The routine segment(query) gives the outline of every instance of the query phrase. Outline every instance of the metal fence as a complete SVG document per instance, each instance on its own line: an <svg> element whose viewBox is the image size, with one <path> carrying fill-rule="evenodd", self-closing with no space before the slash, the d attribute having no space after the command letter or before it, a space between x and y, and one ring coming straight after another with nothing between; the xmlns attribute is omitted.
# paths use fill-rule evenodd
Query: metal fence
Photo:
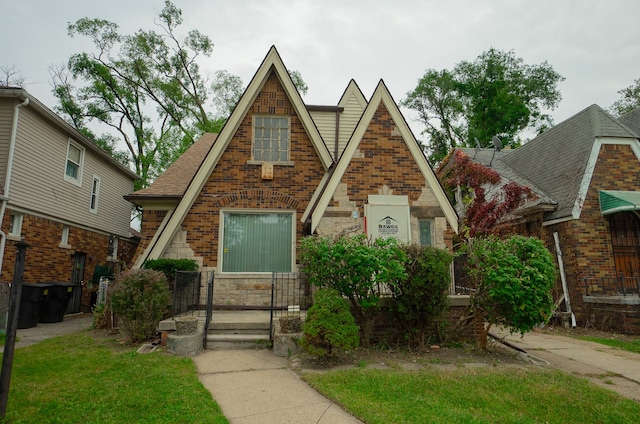
<svg viewBox="0 0 640 424"><path fill-rule="evenodd" d="M271 310L274 317L286 315L300 315L301 311L308 309L312 303L312 291L307 278L303 273L274 273L272 275L272 289Z"/></svg>
<svg viewBox="0 0 640 424"><path fill-rule="evenodd" d="M586 296L621 296L625 297L629 295L634 295L638 296L640 292L640 279L637 275L633 277L629 277L621 275L617 277L583 277L583 283Z"/></svg>
<svg viewBox="0 0 640 424"><path fill-rule="evenodd" d="M468 266L467 255L458 255L454 257L453 265L454 263L454 278L450 290L450 294L455 295L470 295L475 286L468 272Z"/></svg>
<svg viewBox="0 0 640 424"><path fill-rule="evenodd" d="M213 284L213 271L176 271L174 280L173 295L173 317L188 315L196 315L201 311L206 310L208 299L209 289L208 291L209 283Z"/></svg>

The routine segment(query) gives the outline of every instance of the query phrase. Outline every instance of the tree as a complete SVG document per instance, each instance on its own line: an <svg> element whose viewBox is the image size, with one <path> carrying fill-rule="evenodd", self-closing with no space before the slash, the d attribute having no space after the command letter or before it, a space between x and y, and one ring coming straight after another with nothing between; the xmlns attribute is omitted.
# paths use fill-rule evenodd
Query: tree
<svg viewBox="0 0 640 424"><path fill-rule="evenodd" d="M618 100L610 107L610 111L617 116L621 116L636 109L640 107L640 78L636 79L632 85L617 92L623 97Z"/></svg>
<svg viewBox="0 0 640 424"><path fill-rule="evenodd" d="M475 284L471 294L471 316L483 324L481 332L478 336L477 342L479 349L486 349L488 334L492 325L503 325L512 332L524 333L531 330L538 324L545 322L550 318L554 304L551 291L555 282L556 272L553 258L540 239L517 235L503 240L494 237L478 238L469 241L466 246L468 257L469 274Z"/></svg>
<svg viewBox="0 0 640 424"><path fill-rule="evenodd" d="M54 93L60 102L56 110L90 138L109 148L109 136L96 137L88 128L88 123L96 121L105 125L115 132L127 147L126 155L133 163L135 171L143 178L138 187L145 186L160 173L203 132L218 132L225 120L206 111L206 104L213 90L201 74L198 59L211 56L213 45L210 38L196 30L189 31L183 39L177 35L182 21L182 12L167 0L157 22L160 32L138 30L134 35L120 35L117 24L104 20L83 18L68 26L69 36L83 36L92 40L97 50L95 53L81 53L71 56L65 68L51 71L54 87ZM116 152L113 144L110 151Z"/></svg>
<svg viewBox="0 0 640 424"><path fill-rule="evenodd" d="M499 173L493 169L473 161L464 152L457 150L443 162L436 172L451 203L456 206L460 217L463 221L463 230L459 237L472 237L513 232L512 228L507 223L509 214L527 201L535 198L535 195L530 188L511 182L499 186L490 197L486 195L487 187L498 186L501 180Z"/></svg>
<svg viewBox="0 0 640 424"><path fill-rule="evenodd" d="M418 113L419 119L426 127L423 133L427 136L426 152L432 164L441 161L452 147L475 147L475 138L484 147L491 147L492 136L497 136L513 148L521 144L519 133L528 127L541 130L551 123L551 117L543 110L556 108L562 98L556 84L564 80L546 61L538 65L528 65L512 51L506 52L492 48L477 57L474 62L462 61L451 70L427 70L414 90L408 93L402 104Z"/></svg>
<svg viewBox="0 0 640 424"><path fill-rule="evenodd" d="M0 66L0 87L16 87L20 88L24 86L25 80L20 71L14 66Z"/></svg>

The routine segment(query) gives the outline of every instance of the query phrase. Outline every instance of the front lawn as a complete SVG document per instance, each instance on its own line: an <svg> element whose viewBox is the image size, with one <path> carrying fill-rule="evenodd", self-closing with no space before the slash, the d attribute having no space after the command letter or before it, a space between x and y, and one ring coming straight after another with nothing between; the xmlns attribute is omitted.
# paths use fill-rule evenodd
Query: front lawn
<svg viewBox="0 0 640 424"><path fill-rule="evenodd" d="M134 348L122 345L111 337L96 337L89 332L80 332L75 334L50 339L34 345L15 350L6 421L13 423L227 423L218 406L199 380L192 360L162 353L138 354Z"/></svg>
<svg viewBox="0 0 640 424"><path fill-rule="evenodd" d="M594 386L585 380L569 376L561 372L512 368L462 369L456 371L426 370L418 372L408 372L395 369L384 370L362 368L349 370L335 370L324 373L308 373L303 376L305 380L324 395L340 404L348 411L369 424L447 423L602 423L606 422L619 423L637 422L640 412L640 405L611 392Z"/></svg>
<svg viewBox="0 0 640 424"><path fill-rule="evenodd" d="M640 338L633 339L629 337L625 338L624 340L613 337L606 337L584 336L578 336L579 339L598 343L602 344L619 349L624 350L635 353L640 353Z"/></svg>

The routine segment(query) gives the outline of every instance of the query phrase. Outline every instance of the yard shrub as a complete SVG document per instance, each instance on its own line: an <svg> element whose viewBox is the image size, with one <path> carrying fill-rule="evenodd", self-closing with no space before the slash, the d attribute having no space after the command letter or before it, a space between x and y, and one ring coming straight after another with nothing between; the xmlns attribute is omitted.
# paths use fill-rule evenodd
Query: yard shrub
<svg viewBox="0 0 640 424"><path fill-rule="evenodd" d="M475 287L471 295L471 312L475 318L485 323L477 341L479 348L486 349L488 331L492 325L501 325L513 332L524 333L533 329L536 325L547 321L551 316L553 305L552 290L556 276L555 264L551 254L540 240L536 238L517 235L504 239L494 237L470 239L467 244L469 273Z"/></svg>
<svg viewBox="0 0 640 424"><path fill-rule="evenodd" d="M399 332L406 340L410 347L424 347L426 343L439 342L442 338L438 329L439 321L448 306L448 291L451 279L450 268L453 257L448 251L429 246L405 245L402 248L406 255L405 266L407 276L406 280L399 280L397 284L390 286L393 298L390 307L395 316Z"/></svg>
<svg viewBox="0 0 640 424"><path fill-rule="evenodd" d="M194 260L190 259L180 259L162 258L160 259L148 260L143 263L143 268L155 270L164 273L170 285L173 286L176 271L197 271L199 267L198 263Z"/></svg>
<svg viewBox="0 0 640 424"><path fill-rule="evenodd" d="M118 319L118 325L130 342L135 343L148 340L156 334L158 325L169 305L170 296L165 275L161 272L149 269L138 269L128 271L120 275L109 289L111 306Z"/></svg>
<svg viewBox="0 0 640 424"><path fill-rule="evenodd" d="M357 348L359 340L359 330L354 318L350 312L348 303L340 295L336 290L328 288L321 288L316 292L314 305L309 308L304 322L303 331L302 346L308 353L320 357L331 356L339 352Z"/></svg>
<svg viewBox="0 0 640 424"><path fill-rule="evenodd" d="M365 347L369 347L374 325L375 318L379 311L381 295L391 287L407 277L404 267L405 254L396 240L391 238L370 240L363 234L353 237L306 237L301 242L300 254L302 269L308 276L310 282L316 286L333 288L342 296L350 300L354 316L362 331L362 342Z"/></svg>

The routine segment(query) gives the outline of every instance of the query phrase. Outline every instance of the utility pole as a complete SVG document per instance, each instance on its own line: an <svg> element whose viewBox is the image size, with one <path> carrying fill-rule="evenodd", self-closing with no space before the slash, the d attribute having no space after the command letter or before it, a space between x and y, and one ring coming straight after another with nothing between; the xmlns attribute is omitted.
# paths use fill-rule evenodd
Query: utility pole
<svg viewBox="0 0 640 424"><path fill-rule="evenodd" d="M10 383L16 335L19 317L19 310L22 293L23 279L26 257L26 250L28 245L23 238L21 241L16 243L17 250L13 281L11 289L8 318L7 327L2 365L0 376L0 418L4 420L6 413Z"/></svg>

